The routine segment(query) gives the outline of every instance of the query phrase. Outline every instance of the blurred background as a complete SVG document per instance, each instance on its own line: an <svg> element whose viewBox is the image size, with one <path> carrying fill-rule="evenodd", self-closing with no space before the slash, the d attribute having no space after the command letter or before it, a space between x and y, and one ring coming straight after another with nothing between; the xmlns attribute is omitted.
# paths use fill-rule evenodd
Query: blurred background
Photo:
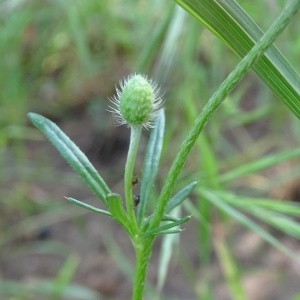
<svg viewBox="0 0 300 300"><path fill-rule="evenodd" d="M215 37L171 1L121 0L0 0L0 180L1 188L0 213L0 298L17 300L48 299L130 299L133 257L130 241L120 227L110 219L90 213L68 203L63 197L70 196L96 206L100 204L56 151L29 122L25 115L30 111L42 114L56 123L86 154L115 192L122 193L124 165L130 131L124 126L117 128L111 115L107 110L119 80L133 72L141 72L155 79L164 93L166 118L166 133L164 149L156 189L160 188L179 146L198 113L240 59ZM222 174L241 165L253 162L270 153L280 153L300 146L300 123L254 73L250 72L223 104L207 125L205 132L192 152L181 176L178 188L193 180L199 180L203 186L213 186L217 179L222 183ZM234 258L240 268L242 282L249 299L300 299L299 283L300 269L283 254L267 245L257 235L230 221L226 232ZM201 224L200 218L195 217L186 227L174 252L161 299L199 299L204 287L203 282ZM299 201L299 159L294 159L236 180L223 180L222 187L229 191L237 191L247 195ZM286 1L237 1L265 31L281 11ZM298 73L300 72L300 25L296 19L280 37L276 44ZM231 299L213 248L209 266L209 279L213 287L214 300ZM161 244L158 240L149 271L148 295L155 292ZM300 250L299 244L295 240L271 231L297 254ZM136 169L141 175L144 151L149 133L145 130ZM210 226L216 238L225 234L218 218L214 218ZM197 197L193 196L190 203L198 206Z"/></svg>

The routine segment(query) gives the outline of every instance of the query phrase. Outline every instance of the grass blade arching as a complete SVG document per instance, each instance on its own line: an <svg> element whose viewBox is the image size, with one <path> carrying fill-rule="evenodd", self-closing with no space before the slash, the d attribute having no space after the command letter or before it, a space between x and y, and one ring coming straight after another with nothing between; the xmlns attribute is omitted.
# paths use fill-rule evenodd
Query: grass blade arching
<svg viewBox="0 0 300 300"><path fill-rule="evenodd" d="M176 0L176 2L199 21L203 25L217 36L240 57L244 57L252 48L257 41L263 36L263 33L257 25L234 0L227 1L219 0L215 1L207 0ZM273 44L252 68L257 74L274 93L277 94L287 107L300 119L300 77L276 47Z"/></svg>

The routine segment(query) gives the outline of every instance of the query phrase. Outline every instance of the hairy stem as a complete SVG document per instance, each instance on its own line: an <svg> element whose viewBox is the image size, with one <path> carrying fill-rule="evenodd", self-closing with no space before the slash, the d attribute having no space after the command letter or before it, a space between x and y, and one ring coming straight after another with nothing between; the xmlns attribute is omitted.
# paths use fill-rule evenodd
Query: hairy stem
<svg viewBox="0 0 300 300"><path fill-rule="evenodd" d="M146 279L146 276L150 258L151 257L153 242L154 242L154 238L149 238L145 239L141 239L140 242L142 243L136 243L135 247L136 253L136 260L135 273L133 289L133 293L132 300L141 300L143 299L144 287Z"/></svg>
<svg viewBox="0 0 300 300"><path fill-rule="evenodd" d="M134 208L132 189L132 181L136 157L141 136L142 126L131 126L131 130L130 143L127 158L125 169L124 182L124 186L126 206L128 216L130 224L133 230L136 234L138 230L137 225Z"/></svg>

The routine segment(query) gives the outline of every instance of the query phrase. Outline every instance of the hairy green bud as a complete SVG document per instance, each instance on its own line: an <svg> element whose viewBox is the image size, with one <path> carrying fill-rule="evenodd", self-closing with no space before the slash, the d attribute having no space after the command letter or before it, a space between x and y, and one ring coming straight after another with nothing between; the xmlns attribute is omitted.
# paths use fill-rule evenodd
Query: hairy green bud
<svg viewBox="0 0 300 300"><path fill-rule="evenodd" d="M163 101L159 94L159 90L155 84L145 76L139 74L135 74L120 82L120 89L117 88L117 95L111 100L116 107L110 107L113 114L119 125L126 124L129 126L144 126L145 128L152 127L152 122L158 112L163 106Z"/></svg>

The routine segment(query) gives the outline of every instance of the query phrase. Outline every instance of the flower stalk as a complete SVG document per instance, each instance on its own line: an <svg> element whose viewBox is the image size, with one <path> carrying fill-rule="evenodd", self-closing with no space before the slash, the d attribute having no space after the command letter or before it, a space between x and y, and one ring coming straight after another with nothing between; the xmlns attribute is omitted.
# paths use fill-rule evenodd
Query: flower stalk
<svg viewBox="0 0 300 300"><path fill-rule="evenodd" d="M126 207L128 216L133 232L138 232L138 230L135 213L134 208L133 198L132 185L132 180L134 171L134 167L138 149L141 135L142 126L131 126L131 130L130 143L125 167L124 182L124 188Z"/></svg>
<svg viewBox="0 0 300 300"><path fill-rule="evenodd" d="M146 239L140 238L140 241L139 239L140 244L137 243L135 248L136 258L135 272L133 286L133 294L132 299L135 300L139 300L143 299L144 289L145 284L146 280L146 276L149 263L152 251L153 241L154 243L154 238L150 238Z"/></svg>

